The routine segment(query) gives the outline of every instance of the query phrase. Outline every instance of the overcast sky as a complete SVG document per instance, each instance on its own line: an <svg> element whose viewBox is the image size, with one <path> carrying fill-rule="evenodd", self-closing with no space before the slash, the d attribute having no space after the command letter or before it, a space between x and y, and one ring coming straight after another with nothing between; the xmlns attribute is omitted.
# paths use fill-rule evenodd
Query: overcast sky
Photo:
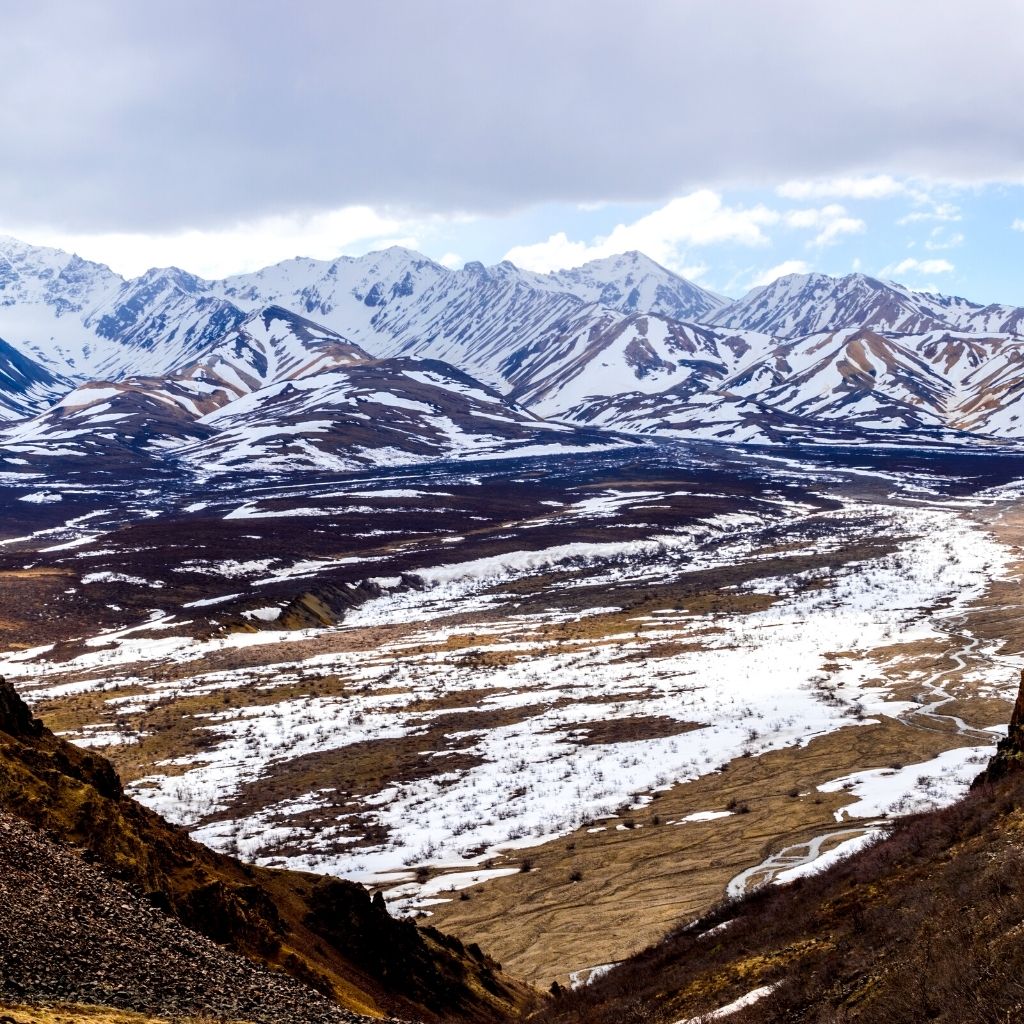
<svg viewBox="0 0 1024 1024"><path fill-rule="evenodd" d="M379 4L344 0L62 0L0 0L0 158L0 230L34 241L63 245L133 274L151 263L180 263L205 274L221 274L300 254L326 257L400 240L445 261L510 258L537 267L572 264L623 247L655 248L650 254L721 289L739 290L778 267L896 271L917 285L955 283L987 299L1013 285L1005 264L1021 256L1024 183L1024 2L991 0L970 7L961 0L814 0L545 0L388 0Z"/></svg>

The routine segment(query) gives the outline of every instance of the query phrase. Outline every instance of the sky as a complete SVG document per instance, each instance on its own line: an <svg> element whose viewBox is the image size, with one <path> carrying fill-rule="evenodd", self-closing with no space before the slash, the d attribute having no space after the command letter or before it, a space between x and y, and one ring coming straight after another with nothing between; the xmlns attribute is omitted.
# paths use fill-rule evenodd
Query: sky
<svg viewBox="0 0 1024 1024"><path fill-rule="evenodd" d="M1024 3L990 0L972 9L958 0L835 0L613 0L435 0L203 0L33 0L0 0L0 233L77 252L128 275L171 263L214 278L300 255L326 259L402 243L450 266L507 259L532 270L556 269L632 248L706 287L733 296L787 272L866 273L983 301L1024 302L1024 102L1020 41L1024 36Z"/></svg>

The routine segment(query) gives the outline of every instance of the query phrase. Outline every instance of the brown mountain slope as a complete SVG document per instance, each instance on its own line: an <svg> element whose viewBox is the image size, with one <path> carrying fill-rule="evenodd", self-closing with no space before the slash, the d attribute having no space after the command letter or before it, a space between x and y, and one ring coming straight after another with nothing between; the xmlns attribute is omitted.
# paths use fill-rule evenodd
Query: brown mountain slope
<svg viewBox="0 0 1024 1024"><path fill-rule="evenodd" d="M269 1024L372 1024L372 1018L354 1015L298 981L250 961L187 928L102 871L70 847L59 845L20 819L0 813L0 999L98 1005L166 1013L196 1015Z"/></svg>
<svg viewBox="0 0 1024 1024"><path fill-rule="evenodd" d="M739 901L724 904L706 918L676 932L583 989L558 993L536 1019L546 1024L694 1024L724 1016L733 1024L919 1024L925 1020L948 1024L1010 1024L1024 1020L1024 942L1024 749L1012 745L1024 739L1024 730L1016 728L968 797L947 809L900 820L885 839L823 873L779 887L767 886Z"/></svg>
<svg viewBox="0 0 1024 1024"><path fill-rule="evenodd" d="M59 740L35 720L10 685L0 681L0 809L42 830L56 843L70 846L159 909L220 944L308 983L351 1009L373 1015L389 1014L426 1021L494 1022L507 1019L528 1001L528 991L500 975L500 967L477 949L435 931L391 918L380 900L371 901L363 887L334 878L254 868L215 853L191 840L186 833L123 795L117 774L107 760ZM15 966L23 973L33 968L22 960Z"/></svg>

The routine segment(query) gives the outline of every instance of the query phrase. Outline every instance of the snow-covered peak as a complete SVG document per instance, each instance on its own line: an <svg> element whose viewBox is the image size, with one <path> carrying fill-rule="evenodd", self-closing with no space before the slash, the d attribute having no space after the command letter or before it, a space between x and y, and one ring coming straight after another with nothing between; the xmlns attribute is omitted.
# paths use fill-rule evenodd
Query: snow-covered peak
<svg viewBox="0 0 1024 1024"><path fill-rule="evenodd" d="M783 337L795 337L849 327L861 327L907 333L958 327L981 307L960 298L916 292L898 283L884 281L859 273L838 277L814 273L786 275L767 285L754 289L741 299L724 307L712 315L711 322L724 326L757 330Z"/></svg>
<svg viewBox="0 0 1024 1024"><path fill-rule="evenodd" d="M726 304L728 300L693 283L667 269L642 253L635 250L591 261L577 268L555 272L546 276L554 285L589 302L597 302L625 313L646 312L661 314L675 319L701 321Z"/></svg>
<svg viewBox="0 0 1024 1024"><path fill-rule="evenodd" d="M196 275L174 266L160 268L151 268L129 284L143 286L175 287L186 293L196 293L210 291L210 284Z"/></svg>

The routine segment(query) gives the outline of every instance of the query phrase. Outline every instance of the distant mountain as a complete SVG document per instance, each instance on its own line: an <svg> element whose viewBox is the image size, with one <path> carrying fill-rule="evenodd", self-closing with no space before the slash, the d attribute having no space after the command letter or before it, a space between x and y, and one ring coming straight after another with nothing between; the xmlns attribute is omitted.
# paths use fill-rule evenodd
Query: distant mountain
<svg viewBox="0 0 1024 1024"><path fill-rule="evenodd" d="M654 314L625 314L599 306L588 306L568 321L561 322L548 334L519 349L500 368L512 387L511 396L542 415L560 417L583 399L629 393L654 394L686 384L703 391L725 379L734 369L770 348L773 340L757 333L715 329Z"/></svg>
<svg viewBox="0 0 1024 1024"><path fill-rule="evenodd" d="M244 311L211 293L206 282L175 268L152 270L130 282L105 267L53 249L31 246L0 236L0 336L57 375L77 380L114 380L130 375L167 373L219 339L245 319Z"/></svg>
<svg viewBox="0 0 1024 1024"><path fill-rule="evenodd" d="M136 372L148 364L150 373L170 368L194 356L240 325L247 316L240 308L209 293L209 285L200 279L176 268L150 270L140 277L124 283L113 296L90 312L84 319L84 326L94 331L98 337L117 343L125 351L123 364L126 370Z"/></svg>
<svg viewBox="0 0 1024 1024"><path fill-rule="evenodd" d="M789 275L731 302L684 279L635 251L549 274L525 271L508 262L451 270L403 247L335 260L295 259L217 282L175 268L154 269L129 282L98 263L0 237L0 414L5 452L34 463L88 466L98 459L144 464L151 469L182 464L197 472L232 472L245 463L306 470L595 444L595 430L761 442L861 432L866 436L1017 439L1024 430L1024 309L920 292L866 276ZM428 384L408 376L422 363L434 367Z"/></svg>
<svg viewBox="0 0 1024 1024"><path fill-rule="evenodd" d="M404 358L376 359L338 334L280 306L256 311L191 363L170 374L82 384L35 417L11 426L1 437L6 454L78 472L100 462L150 468L161 462L179 463L201 477L241 471L279 472L321 470L343 471L360 467L462 457L493 457L527 451L555 451L596 445L613 446L625 443L623 439L546 422L479 381L441 361Z"/></svg>
<svg viewBox="0 0 1024 1024"><path fill-rule="evenodd" d="M973 322L979 328L984 321L986 331L1000 330L1019 319L1024 312L1007 307L985 307L962 298L915 292L901 285L882 281L858 273L839 278L822 274L788 275L752 291L742 298L715 311L708 320L715 325L760 331L784 338L792 338L850 327L867 327L877 331L917 333L946 329L970 330Z"/></svg>
<svg viewBox="0 0 1024 1024"><path fill-rule="evenodd" d="M101 338L84 326L84 319L96 307L112 298L123 284L122 279L106 267L54 249L33 246L0 235L0 334L13 346L57 374L72 377L103 376L119 363L120 347L116 342Z"/></svg>
<svg viewBox="0 0 1024 1024"><path fill-rule="evenodd" d="M356 259L344 257L333 261L291 260L265 270L215 283L214 288L227 299L242 305L275 303L291 307L349 336L378 355L405 355L446 360L495 385L508 380L506 365L518 350L554 333L585 306L596 304L622 313L651 312L677 319L699 319L726 300L702 289L635 252L589 263L577 269L545 275L521 270L507 261L490 268L473 262L452 272L408 250L397 247Z"/></svg>
<svg viewBox="0 0 1024 1024"><path fill-rule="evenodd" d="M473 378L443 362L400 358L356 362L272 384L199 419L195 427L210 431L209 437L178 449L177 455L201 477L233 472L283 473L306 470L347 471L374 465L396 465L441 459L473 459L558 452L593 446L611 447L628 443L623 439L541 420Z"/></svg>
<svg viewBox="0 0 1024 1024"><path fill-rule="evenodd" d="M371 358L368 354L336 334L278 306L252 313L188 365L164 376L136 376L114 381L83 383L38 415L8 430L3 439L7 450L66 459L115 455L121 459L150 459L182 444L210 436L215 431L201 422L201 418L240 398L272 383Z"/></svg>
<svg viewBox="0 0 1024 1024"><path fill-rule="evenodd" d="M713 313L727 304L728 299L700 287L668 270L639 251L630 252L592 261L574 269L555 272L545 276L557 287L584 300L625 313L645 312L659 314L672 319L705 322Z"/></svg>
<svg viewBox="0 0 1024 1024"><path fill-rule="evenodd" d="M839 420L870 429L897 429L907 427L941 427L955 395L955 387L916 352L899 342L866 329L818 335L777 346L770 356L722 384L724 392L758 398L763 404L802 417L827 421Z"/></svg>

